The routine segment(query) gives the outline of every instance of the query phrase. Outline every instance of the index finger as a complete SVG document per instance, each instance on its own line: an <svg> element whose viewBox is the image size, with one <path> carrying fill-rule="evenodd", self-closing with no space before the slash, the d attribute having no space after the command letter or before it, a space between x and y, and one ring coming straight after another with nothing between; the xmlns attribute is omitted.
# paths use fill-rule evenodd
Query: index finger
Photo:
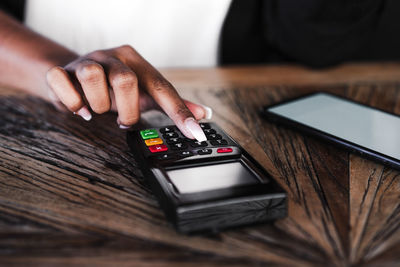
<svg viewBox="0 0 400 267"><path fill-rule="evenodd" d="M207 140L206 136L192 113L185 104L183 100L179 95L176 90L169 81L166 80L158 71L154 69L154 72L147 76L143 77L145 85L146 90L165 112L175 123L185 136L196 139L199 141L203 141Z"/></svg>
<svg viewBox="0 0 400 267"><path fill-rule="evenodd" d="M196 139L199 141L206 141L207 139L203 131L194 116L188 108L171 83L167 80L150 64L135 51L132 51L134 59L128 63L133 70L137 74L140 87L146 89L148 93L164 111L174 122L184 135L192 139Z"/></svg>

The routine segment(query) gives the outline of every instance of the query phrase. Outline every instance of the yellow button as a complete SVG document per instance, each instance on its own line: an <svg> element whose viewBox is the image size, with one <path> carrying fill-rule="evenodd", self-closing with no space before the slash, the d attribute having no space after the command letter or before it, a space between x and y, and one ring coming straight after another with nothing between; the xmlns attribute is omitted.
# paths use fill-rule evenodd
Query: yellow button
<svg viewBox="0 0 400 267"><path fill-rule="evenodd" d="M145 140L146 145L149 146L161 144L163 144L163 142L161 138L152 138L154 139L149 139Z"/></svg>

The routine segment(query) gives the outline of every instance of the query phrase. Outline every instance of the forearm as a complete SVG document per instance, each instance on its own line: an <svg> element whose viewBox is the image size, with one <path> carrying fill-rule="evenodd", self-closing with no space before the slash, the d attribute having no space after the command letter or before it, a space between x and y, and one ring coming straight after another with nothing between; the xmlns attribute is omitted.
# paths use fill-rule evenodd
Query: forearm
<svg viewBox="0 0 400 267"><path fill-rule="evenodd" d="M0 11L0 84L8 86L22 89L28 92L42 97L48 99L47 95L46 72L52 67L58 65L64 65L78 57L78 55L64 47L30 30L12 18Z"/></svg>
<svg viewBox="0 0 400 267"><path fill-rule="evenodd" d="M125 129L136 123L140 117L140 111L152 108L162 108L171 118L186 137L197 140L201 142L207 139L197 120L211 115L210 110L190 102L182 100L174 87L148 62L133 48L128 45L104 50L98 50L83 56L78 55L42 36L31 31L0 11L0 84L20 88L26 91L52 101L56 107L67 109L81 116L86 120L92 119L88 104L92 111L100 114L106 112L113 107L118 111L117 122L120 128ZM109 89L112 88L112 95Z"/></svg>

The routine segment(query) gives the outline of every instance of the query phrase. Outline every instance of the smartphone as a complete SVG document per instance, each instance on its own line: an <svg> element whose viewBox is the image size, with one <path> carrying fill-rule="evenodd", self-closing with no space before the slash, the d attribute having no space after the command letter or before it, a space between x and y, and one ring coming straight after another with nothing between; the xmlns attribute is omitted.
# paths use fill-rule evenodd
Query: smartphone
<svg viewBox="0 0 400 267"><path fill-rule="evenodd" d="M358 154L400 170L400 116L393 114L374 108L343 98L330 94L320 92L269 106L264 107L263 112L264 117L274 122L285 125L311 135L331 142Z"/></svg>
<svg viewBox="0 0 400 267"><path fill-rule="evenodd" d="M174 125L131 131L127 132L127 141L144 176L156 197L167 218L175 227L177 231L183 233L218 232L222 229L276 220L285 217L287 213L287 194L274 180L268 172L236 142L215 123L199 123L208 140L201 142L187 138Z"/></svg>

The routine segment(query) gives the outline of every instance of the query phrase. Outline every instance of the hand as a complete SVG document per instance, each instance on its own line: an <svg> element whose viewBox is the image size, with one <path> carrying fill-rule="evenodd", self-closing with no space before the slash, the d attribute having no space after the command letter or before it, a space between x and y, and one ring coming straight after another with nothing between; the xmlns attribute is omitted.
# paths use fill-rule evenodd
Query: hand
<svg viewBox="0 0 400 267"><path fill-rule="evenodd" d="M99 50L78 58L63 67L57 66L50 69L47 73L47 82L49 86L49 96L57 107L65 107L69 110L81 116L87 120L91 120L91 114L87 106L88 104L93 112L101 114L112 109L118 112L117 122L121 128L125 129L138 122L140 118L140 111L151 109L162 109L175 123L184 135L191 139L195 138L200 141L207 140L197 120L211 116L211 109L181 99L174 87L152 66L131 47L126 45L121 47L105 50Z"/></svg>

